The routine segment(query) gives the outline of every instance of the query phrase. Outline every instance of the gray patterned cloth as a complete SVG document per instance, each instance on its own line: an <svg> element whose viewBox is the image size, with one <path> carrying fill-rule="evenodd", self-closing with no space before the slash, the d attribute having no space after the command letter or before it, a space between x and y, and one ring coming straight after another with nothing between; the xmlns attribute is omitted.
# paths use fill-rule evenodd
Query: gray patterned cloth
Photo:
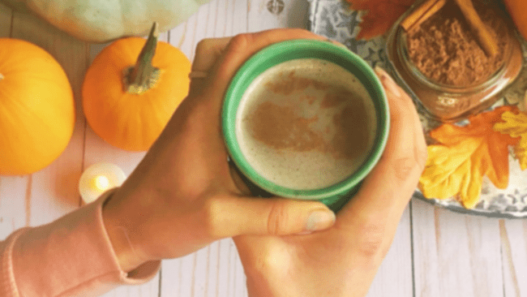
<svg viewBox="0 0 527 297"><path fill-rule="evenodd" d="M367 61L373 67L378 65L385 68L387 59L384 51L385 41L382 37L367 41L361 40L354 40L360 30L359 26L361 19L360 12L349 10L349 4L343 1L335 0L311 0L309 14L309 29L314 33L325 36L329 38L340 42L347 46L350 50L356 53Z"/></svg>
<svg viewBox="0 0 527 297"><path fill-rule="evenodd" d="M381 37L366 41L360 41L355 39L360 29L361 13L349 9L349 4L341 0L308 0L310 4L309 11L309 30L315 33L343 43L352 51L356 53L369 63L372 67L379 66L391 71L391 65L387 59L385 52L385 38ZM444 208L463 213L493 217L510 218L527 218L527 171L522 171L511 149L509 158L510 168L510 176L509 187L504 190L497 189L485 176L483 183L480 203L473 209L467 210L453 198L445 200L433 199L426 199L418 189L415 193L414 197ZM495 105L514 104L525 110L523 97L527 88L527 51L524 51L525 61L523 70L518 79ZM427 129L432 125L422 111L418 108L423 126ZM412 98L417 102L416 98Z"/></svg>

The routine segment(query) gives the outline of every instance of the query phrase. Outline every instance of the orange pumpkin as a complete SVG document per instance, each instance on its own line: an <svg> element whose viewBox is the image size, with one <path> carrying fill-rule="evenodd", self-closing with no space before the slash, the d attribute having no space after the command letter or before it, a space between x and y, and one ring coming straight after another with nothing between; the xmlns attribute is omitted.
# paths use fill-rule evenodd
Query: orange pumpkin
<svg viewBox="0 0 527 297"><path fill-rule="evenodd" d="M518 29L525 39L527 39L527 0L504 0L509 12L511 15Z"/></svg>
<svg viewBox="0 0 527 297"><path fill-rule="evenodd" d="M134 37L118 40L107 47L95 58L86 75L82 90L84 112L88 122L97 135L110 144L125 150L136 151L143 151L148 149L158 137L181 102L188 94L190 81L188 76L191 68L191 63L181 51L167 43L157 41L157 25L155 25L146 43L144 39Z"/></svg>
<svg viewBox="0 0 527 297"><path fill-rule="evenodd" d="M42 169L54 161L65 149L70 140L73 133L75 120L75 105L72 90L65 72L55 59L48 53L35 45L21 40L0 38L0 175L21 175L33 173Z"/></svg>

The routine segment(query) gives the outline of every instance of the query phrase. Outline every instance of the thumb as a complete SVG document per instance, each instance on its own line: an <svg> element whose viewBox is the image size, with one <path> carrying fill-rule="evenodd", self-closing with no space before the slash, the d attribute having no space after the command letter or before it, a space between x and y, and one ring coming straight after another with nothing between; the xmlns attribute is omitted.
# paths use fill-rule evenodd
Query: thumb
<svg viewBox="0 0 527 297"><path fill-rule="evenodd" d="M215 206L211 214L214 218L214 227L219 229L217 234L221 237L232 237L240 235L279 235L306 234L326 229L334 225L336 217L334 213L326 206L323 203L315 201L303 201L291 199L277 198L263 198L231 196L225 196L223 197L217 197L217 201L213 203Z"/></svg>

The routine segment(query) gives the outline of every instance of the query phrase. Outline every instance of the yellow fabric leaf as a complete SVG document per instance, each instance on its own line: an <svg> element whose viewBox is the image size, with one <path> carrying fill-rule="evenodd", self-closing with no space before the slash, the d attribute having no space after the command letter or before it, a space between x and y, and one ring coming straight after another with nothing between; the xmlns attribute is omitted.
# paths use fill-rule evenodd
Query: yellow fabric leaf
<svg viewBox="0 0 527 297"><path fill-rule="evenodd" d="M470 124L462 127L449 124L445 124L431 131L429 135L439 143L428 146L428 157L425 169L419 181L419 187L426 198L448 199L455 196L465 208L472 208L479 202L483 176L487 175L497 188L506 188L508 184L509 171L508 154L508 146L516 144L518 139L513 138L508 135L497 132L493 130L494 125L501 120L501 116L505 111L515 110L514 107L507 106L498 108L493 111L479 114L469 118Z"/></svg>
<svg viewBox="0 0 527 297"><path fill-rule="evenodd" d="M483 176L480 171L479 165L481 152L483 139L469 138L468 140L459 143L451 147L440 145L434 145L428 146L428 151L429 157L423 174L419 184L424 196L428 198L447 199L455 196L466 208L473 208L479 200Z"/></svg>

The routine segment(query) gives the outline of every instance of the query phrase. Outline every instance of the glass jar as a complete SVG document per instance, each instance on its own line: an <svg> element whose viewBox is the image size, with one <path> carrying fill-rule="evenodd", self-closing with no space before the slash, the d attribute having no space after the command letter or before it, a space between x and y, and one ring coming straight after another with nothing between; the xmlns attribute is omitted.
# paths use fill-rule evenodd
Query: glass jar
<svg viewBox="0 0 527 297"><path fill-rule="evenodd" d="M503 63L498 69L484 81L476 84L465 86L458 86L442 84L429 78L422 73L412 61L409 54L407 34L400 24L418 5L416 5L399 19L390 30L387 38L386 49L388 60L395 78L406 90L412 96L417 99L427 113L430 118L444 122L458 121L489 107L499 98L501 93L517 78L522 68L523 57L522 48L516 32L509 18L503 13L497 13L505 25L507 34L505 38L507 47L498 49L503 52Z"/></svg>

